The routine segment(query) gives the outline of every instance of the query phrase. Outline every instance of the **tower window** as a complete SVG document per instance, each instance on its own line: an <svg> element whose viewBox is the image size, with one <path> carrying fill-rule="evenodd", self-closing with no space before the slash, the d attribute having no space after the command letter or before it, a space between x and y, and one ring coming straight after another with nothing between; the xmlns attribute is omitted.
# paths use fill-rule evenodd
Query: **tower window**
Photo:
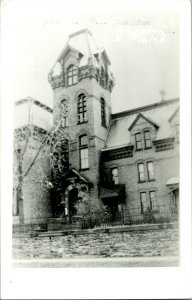
<svg viewBox="0 0 192 300"><path fill-rule="evenodd" d="M73 65L69 67L67 73L67 80L68 86L70 86L77 83L78 81L78 72L77 68Z"/></svg>
<svg viewBox="0 0 192 300"><path fill-rule="evenodd" d="M83 135L79 137L79 143L80 159L80 169L87 169L89 168L88 151L88 140L87 135Z"/></svg>
<svg viewBox="0 0 192 300"><path fill-rule="evenodd" d="M102 126L106 126L106 121L105 106L105 101L102 97L100 101L101 105L101 124Z"/></svg>
<svg viewBox="0 0 192 300"><path fill-rule="evenodd" d="M150 131L148 130L146 131L144 131L144 135L145 147L146 149L151 148L151 140Z"/></svg>
<svg viewBox="0 0 192 300"><path fill-rule="evenodd" d="M118 184L118 169L117 168L114 168L112 169L111 170L112 183L115 185Z"/></svg>
<svg viewBox="0 0 192 300"><path fill-rule="evenodd" d="M135 136L136 146L136 150L141 150L142 148L142 140L141 133L136 133Z"/></svg>
<svg viewBox="0 0 192 300"><path fill-rule="evenodd" d="M66 99L63 99L60 104L60 114L61 126L65 127L68 126L68 104Z"/></svg>
<svg viewBox="0 0 192 300"><path fill-rule="evenodd" d="M154 173L153 162L147 162L147 168L148 176L148 180L154 180Z"/></svg>
<svg viewBox="0 0 192 300"><path fill-rule="evenodd" d="M78 97L78 121L79 125L81 123L87 122L87 111L86 100L86 96L84 94L80 94Z"/></svg>

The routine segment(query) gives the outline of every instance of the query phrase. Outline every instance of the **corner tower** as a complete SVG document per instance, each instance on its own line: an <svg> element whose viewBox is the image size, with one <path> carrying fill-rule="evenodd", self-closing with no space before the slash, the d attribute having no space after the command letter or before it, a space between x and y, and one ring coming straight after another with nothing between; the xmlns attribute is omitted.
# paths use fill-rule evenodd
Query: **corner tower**
<svg viewBox="0 0 192 300"><path fill-rule="evenodd" d="M98 199L99 166L100 150L105 147L111 115L111 101L110 96L114 83L114 77L110 70L110 61L105 50L97 47L90 31L85 29L70 35L61 53L49 74L49 81L52 87L54 94L53 120L55 126L60 124L63 128L69 141L69 162L72 168L79 172L83 176L91 183L90 194L93 200Z"/></svg>

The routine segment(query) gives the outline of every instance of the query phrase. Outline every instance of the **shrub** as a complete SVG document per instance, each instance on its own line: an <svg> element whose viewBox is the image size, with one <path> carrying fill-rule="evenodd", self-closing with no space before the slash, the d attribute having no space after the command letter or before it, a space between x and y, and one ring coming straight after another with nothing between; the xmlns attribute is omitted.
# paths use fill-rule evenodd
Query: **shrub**
<svg viewBox="0 0 192 300"><path fill-rule="evenodd" d="M156 221L155 216L154 218L154 213L150 207L147 207L147 208L143 215L143 222L146 223L155 223Z"/></svg>

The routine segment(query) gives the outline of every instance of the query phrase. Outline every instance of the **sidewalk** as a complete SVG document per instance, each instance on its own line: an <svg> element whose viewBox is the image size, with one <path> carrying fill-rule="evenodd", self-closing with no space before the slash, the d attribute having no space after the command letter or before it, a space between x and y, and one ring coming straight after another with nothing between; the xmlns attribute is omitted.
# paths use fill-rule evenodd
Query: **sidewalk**
<svg viewBox="0 0 192 300"><path fill-rule="evenodd" d="M16 268L63 268L70 267L74 268L79 267L87 268L102 267L106 268L111 267L175 267L179 266L179 261L177 256L171 256L167 257L140 257L118 258L103 258L89 259L91 258L85 259L44 259L22 260L13 260L12 266Z"/></svg>

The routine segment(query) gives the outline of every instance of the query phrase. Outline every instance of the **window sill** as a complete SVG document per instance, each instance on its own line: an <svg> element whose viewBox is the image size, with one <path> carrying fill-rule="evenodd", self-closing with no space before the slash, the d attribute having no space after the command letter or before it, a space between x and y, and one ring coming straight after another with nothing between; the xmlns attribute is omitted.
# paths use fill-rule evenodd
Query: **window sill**
<svg viewBox="0 0 192 300"><path fill-rule="evenodd" d="M152 149L152 147L145 147L145 150Z"/></svg>
<svg viewBox="0 0 192 300"><path fill-rule="evenodd" d="M79 171L85 171L89 170L89 168L85 168L83 169L79 169Z"/></svg>
<svg viewBox="0 0 192 300"><path fill-rule="evenodd" d="M140 149L135 149L135 151L142 151L144 149L142 148Z"/></svg>
<svg viewBox="0 0 192 300"><path fill-rule="evenodd" d="M155 181L155 179L149 179L146 181L150 182Z"/></svg>
<svg viewBox="0 0 192 300"><path fill-rule="evenodd" d="M79 125L83 124L88 123L88 121L84 121L82 122L78 122L77 125Z"/></svg>
<svg viewBox="0 0 192 300"><path fill-rule="evenodd" d="M138 183L145 183L147 181L145 180L143 181L138 181Z"/></svg>
<svg viewBox="0 0 192 300"><path fill-rule="evenodd" d="M67 87L70 87L76 85L78 82L68 85L70 84L67 84Z"/></svg>

